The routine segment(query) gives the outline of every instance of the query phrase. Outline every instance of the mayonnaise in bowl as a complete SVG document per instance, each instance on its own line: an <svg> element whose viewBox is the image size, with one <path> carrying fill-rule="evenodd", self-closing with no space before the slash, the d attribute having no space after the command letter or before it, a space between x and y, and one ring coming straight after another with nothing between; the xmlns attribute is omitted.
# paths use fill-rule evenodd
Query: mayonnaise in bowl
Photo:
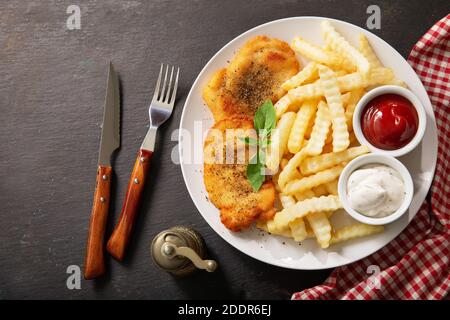
<svg viewBox="0 0 450 320"><path fill-rule="evenodd" d="M346 164L339 178L338 185L338 195L345 211L353 218L362 223L373 225L382 225L390 223L402 217L405 212L407 212L414 193L414 186L411 175L406 167L397 159L389 155L372 153L355 158Z"/></svg>
<svg viewBox="0 0 450 320"><path fill-rule="evenodd" d="M404 201L405 195L405 187L404 182L400 174L395 170L387 165L379 164L370 164L361 167L352 172L349 177L347 183L347 198L350 206L356 211L366 216L376 218L385 217L392 214L398 210Z"/></svg>

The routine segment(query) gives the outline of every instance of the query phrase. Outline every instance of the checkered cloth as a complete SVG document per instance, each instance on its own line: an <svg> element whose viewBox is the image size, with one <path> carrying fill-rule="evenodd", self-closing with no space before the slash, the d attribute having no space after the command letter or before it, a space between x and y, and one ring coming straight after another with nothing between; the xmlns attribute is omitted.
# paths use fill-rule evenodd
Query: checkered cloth
<svg viewBox="0 0 450 320"><path fill-rule="evenodd" d="M449 165L450 135L450 106L450 13L434 25L419 41L412 50L408 59L409 62L421 79L428 93L434 109L438 132L438 156L435 177L426 201L404 232L386 246L363 260L335 269L324 284L293 294L292 299L441 299L447 296L450 286L450 201L449 196L450 188L449 181L450 169ZM379 266L379 273L371 276L370 269L372 265Z"/></svg>

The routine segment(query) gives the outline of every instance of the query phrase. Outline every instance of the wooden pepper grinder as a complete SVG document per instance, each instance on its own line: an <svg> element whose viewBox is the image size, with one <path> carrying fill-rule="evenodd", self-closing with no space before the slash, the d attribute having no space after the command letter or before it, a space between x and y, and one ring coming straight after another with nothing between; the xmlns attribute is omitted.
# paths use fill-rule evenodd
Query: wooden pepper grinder
<svg viewBox="0 0 450 320"><path fill-rule="evenodd" d="M205 244L200 234L191 228L183 226L175 226L158 234L153 240L151 246L151 253L153 260L158 267L163 270L178 276L185 276L192 273L197 269L203 269L209 272L213 272L217 267L217 262L214 260L204 260L206 251Z"/></svg>

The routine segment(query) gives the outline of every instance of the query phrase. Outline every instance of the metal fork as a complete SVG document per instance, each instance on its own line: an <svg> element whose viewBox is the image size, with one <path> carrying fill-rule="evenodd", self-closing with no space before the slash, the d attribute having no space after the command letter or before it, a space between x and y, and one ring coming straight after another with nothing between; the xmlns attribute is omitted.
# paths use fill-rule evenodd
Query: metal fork
<svg viewBox="0 0 450 320"><path fill-rule="evenodd" d="M124 257L126 248L129 242L135 221L146 178L150 165L150 160L153 154L155 145L155 140L158 127L164 123L171 116L176 96L179 76L179 68L177 68L175 77L174 79L175 68L161 64L160 70L154 94L149 109L150 126L148 131L141 146L129 181L126 195L119 221L114 230L107 244L107 251L114 257L121 261ZM162 81L163 73L165 79Z"/></svg>
<svg viewBox="0 0 450 320"><path fill-rule="evenodd" d="M166 67L162 89L160 91L161 80L163 72L164 66L162 63L161 65L160 71L155 90L152 101L149 108L150 128L142 144L141 149L149 150L153 152L154 148L156 133L158 127L166 121L170 116L172 112L177 89L179 73L179 67L177 69L173 91L170 96L170 91L173 83L174 67L171 68L169 81L167 81L169 66Z"/></svg>

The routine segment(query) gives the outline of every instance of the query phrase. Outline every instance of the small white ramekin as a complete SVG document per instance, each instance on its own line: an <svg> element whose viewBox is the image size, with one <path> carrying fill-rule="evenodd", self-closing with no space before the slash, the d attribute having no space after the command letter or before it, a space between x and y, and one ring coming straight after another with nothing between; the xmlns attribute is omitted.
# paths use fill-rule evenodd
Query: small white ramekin
<svg viewBox="0 0 450 320"><path fill-rule="evenodd" d="M338 185L338 194L343 207L348 214L360 222L372 225L382 225L390 223L400 218L408 209L412 200L414 191L414 187L412 178L407 168L398 160L391 156L383 154L377 154L373 153L367 155L361 156L354 159L346 165L339 178ZM377 217L369 217L362 214L353 209L350 205L347 196L347 184L350 174L361 167L370 164L380 164L388 166L397 171L400 175L404 183L405 191L405 196L402 205L393 213L385 217L375 218Z"/></svg>
<svg viewBox="0 0 450 320"><path fill-rule="evenodd" d="M421 141L424 135L426 126L426 115L424 107L416 95L409 90L399 86L391 85L387 85L378 87L366 93L360 100L355 108L353 116L353 129L357 139L360 143L360 144L368 146L371 152L389 155L395 157L399 157L408 153L414 149ZM375 147L366 139L362 131L361 124L361 117L365 107L373 98L385 94L397 94L403 96L411 102L417 111L419 122L417 132L411 141L406 145L401 148L394 150L386 150Z"/></svg>

